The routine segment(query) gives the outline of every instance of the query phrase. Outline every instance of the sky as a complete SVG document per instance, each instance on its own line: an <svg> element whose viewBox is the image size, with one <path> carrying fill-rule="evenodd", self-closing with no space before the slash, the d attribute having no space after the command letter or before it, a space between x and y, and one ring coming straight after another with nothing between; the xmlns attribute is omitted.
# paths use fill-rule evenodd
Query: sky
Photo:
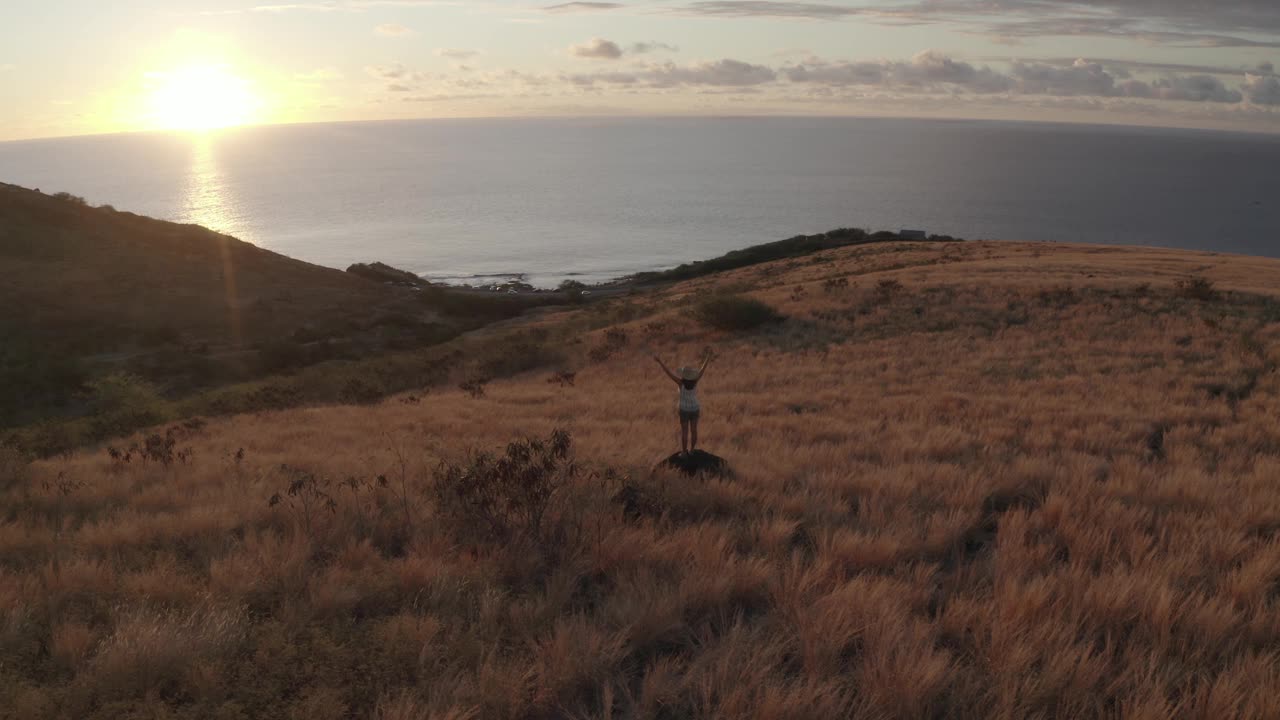
<svg viewBox="0 0 1280 720"><path fill-rule="evenodd" d="M0 8L0 140L133 131L212 128L244 124L483 116L680 115L861 115L1091 122L1280 132L1280 0L726 0L621 0L610 2L475 0L5 0Z"/></svg>

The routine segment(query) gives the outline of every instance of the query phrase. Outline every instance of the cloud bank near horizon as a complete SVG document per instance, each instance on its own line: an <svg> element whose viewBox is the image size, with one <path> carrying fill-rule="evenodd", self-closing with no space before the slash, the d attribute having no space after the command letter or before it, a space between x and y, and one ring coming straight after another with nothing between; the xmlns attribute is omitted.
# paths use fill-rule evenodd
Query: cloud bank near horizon
<svg viewBox="0 0 1280 720"><path fill-rule="evenodd" d="M135 129L118 105L145 105L145 77L188 64L218 64L240 72L272 107L264 122L397 118L423 115L652 114L911 114L1047 119L1050 107L1089 121L1228 127L1280 132L1280 79L1274 69L1280 49L1280 3L1276 0L647 0L299 0L295 2L172 0L167 51L134 44L134 27L165 23L140 6L61 0L79 8L87 21L60 44L30 45L0 58L0 71L14 101L0 109L0 137L27 137L74 130L107 131ZM121 59L98 77L61 75L52 60L75 53ZM17 11L19 23L0 28L0 47L18 48L25 37L9 28L57 21L61 13L34 3ZM238 57L209 59L193 52L202 46L234 48ZM414 110L405 103L428 103L432 110Z"/></svg>

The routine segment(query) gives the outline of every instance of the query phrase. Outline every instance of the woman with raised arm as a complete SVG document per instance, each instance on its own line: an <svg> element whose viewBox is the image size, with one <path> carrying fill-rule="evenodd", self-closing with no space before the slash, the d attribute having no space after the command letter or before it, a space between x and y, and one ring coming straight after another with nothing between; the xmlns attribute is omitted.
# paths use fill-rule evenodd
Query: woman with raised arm
<svg viewBox="0 0 1280 720"><path fill-rule="evenodd" d="M712 351L708 347L704 350L702 366L697 369L691 366L682 366L674 374L655 353L654 357L666 375L678 385L678 412L681 428L682 455L697 449L698 435L698 424L700 416L700 404L696 392L696 388L713 356Z"/></svg>

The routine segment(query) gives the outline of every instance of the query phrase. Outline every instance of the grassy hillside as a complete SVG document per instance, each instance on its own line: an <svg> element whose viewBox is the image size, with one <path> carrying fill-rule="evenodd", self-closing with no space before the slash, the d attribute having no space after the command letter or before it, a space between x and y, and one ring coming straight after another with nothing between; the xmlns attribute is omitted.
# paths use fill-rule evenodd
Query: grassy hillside
<svg viewBox="0 0 1280 720"><path fill-rule="evenodd" d="M124 442L34 464L0 463L0 707L17 718L616 718L1275 717L1280 714L1280 488L1279 298L1273 288L1280 262L1197 253L1057 245L968 243L855 246L706 277L596 307L546 313L460 345L452 384L368 404L265 412L159 428ZM649 469L678 445L674 394L649 355L690 361L707 345L719 354L703 384L703 445L733 463L735 478L690 480ZM513 357L535 347L555 349L557 358L485 375L469 354L499 340ZM762 301L780 316L751 328L728 296Z"/></svg>
<svg viewBox="0 0 1280 720"><path fill-rule="evenodd" d="M295 260L197 226L169 223L106 208L94 208L69 195L52 196L0 183L0 337L0 428L86 416L82 422L56 426L46 433L93 440L136 428L119 412L103 408L123 393L144 407L143 417L162 418L165 402L182 399L198 391L296 370L327 361L348 360L437 344L467 330L510 316L541 300L467 296L432 287L399 287Z"/></svg>
<svg viewBox="0 0 1280 720"><path fill-rule="evenodd" d="M196 226L175 224L103 208L92 208L65 197L59 198L9 185L0 185L0 253L3 257L4 322L43 342L82 342L89 351L116 349L124 339L145 342L148 336L176 335L223 346L290 334L298 325L353 318L361 305L384 303L390 294L389 289L336 270L301 262Z"/></svg>
<svg viewBox="0 0 1280 720"><path fill-rule="evenodd" d="M638 289L850 245L892 242L896 235L845 229L758 245L715 258L594 288L568 287L560 292L503 292L435 286L382 263L356 264L345 273L294 260L203 228L160 221L103 207L96 209L65 193L52 196L0 183L0 330L6 341L0 348L0 443L43 457L117 437L161 421L340 402L371 402L404 390L465 380L489 379L558 361L562 354L539 337L514 332L492 337L479 351L460 335L548 306L590 304L585 322L592 327L633 316L636 308L625 298Z"/></svg>

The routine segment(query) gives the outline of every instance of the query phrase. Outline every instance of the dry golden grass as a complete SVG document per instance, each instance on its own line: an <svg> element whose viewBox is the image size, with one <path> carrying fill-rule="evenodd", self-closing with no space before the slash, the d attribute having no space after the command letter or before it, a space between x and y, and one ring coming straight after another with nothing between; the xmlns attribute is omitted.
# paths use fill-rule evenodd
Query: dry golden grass
<svg viewBox="0 0 1280 720"><path fill-rule="evenodd" d="M435 389L420 402L306 409L213 421L180 444L194 451L189 462L115 462L101 449L22 468L0 463L0 713L11 717L192 718L866 718L1272 718L1280 716L1280 387L1274 367L1280 324L1276 261L1138 249L978 243L853 248L698 280L632 300L624 342L588 310L547 314L533 321L556 338L597 328L566 345L576 358L574 385L548 381L549 369L489 383L483 397ZM568 428L580 463L601 473L582 475L553 499L544 532L488 543L434 502L432 471L447 459ZM703 385L703 445L732 462L737 477L692 481L647 470L679 444L673 393L648 354L690 360L707 344L721 354ZM688 312L705 292L743 291L776 307L788 320L744 335L709 333ZM1180 296L1176 280L1209 277L1225 295L1209 302ZM299 493L271 507L267 500L304 476L336 503ZM630 515L612 498L625 484L652 504Z"/></svg>

